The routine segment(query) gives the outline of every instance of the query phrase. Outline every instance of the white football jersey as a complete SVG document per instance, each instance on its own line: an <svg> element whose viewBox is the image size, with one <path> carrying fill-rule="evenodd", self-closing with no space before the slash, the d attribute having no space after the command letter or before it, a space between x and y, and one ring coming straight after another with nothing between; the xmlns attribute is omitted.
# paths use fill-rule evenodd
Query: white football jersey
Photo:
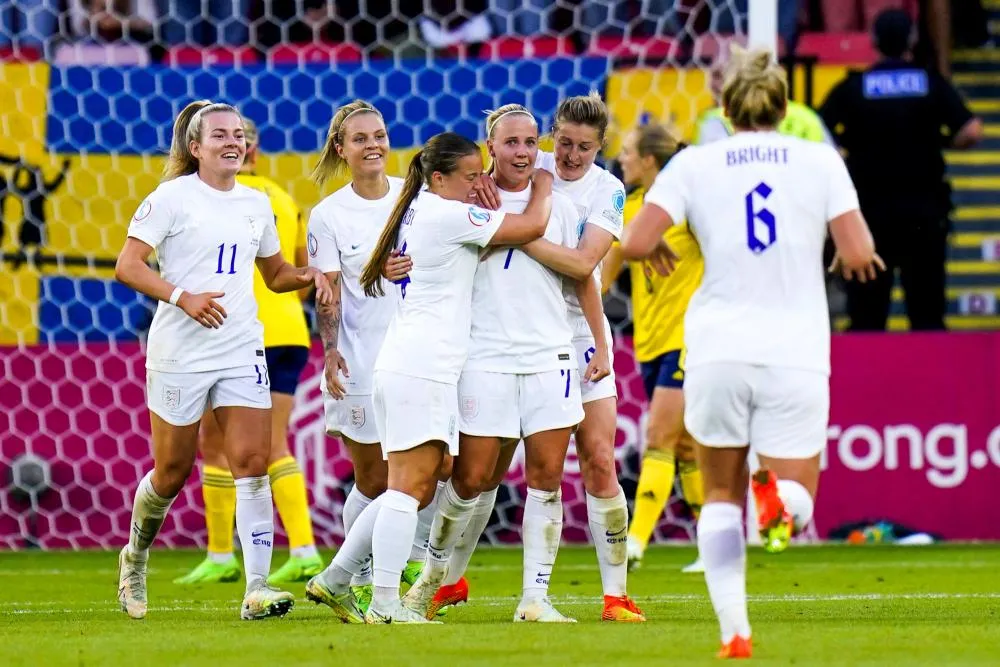
<svg viewBox="0 0 1000 667"><path fill-rule="evenodd" d="M663 208L676 223L685 220L700 244L705 264L704 279L690 301L685 320L686 367L717 362L736 362L830 372L830 327L822 258L828 222L833 218L859 208L857 195L841 156L832 147L770 132L744 132L710 144L686 148L669 162L646 194L645 202Z"/></svg>
<svg viewBox="0 0 1000 667"><path fill-rule="evenodd" d="M595 164L583 177L575 181L566 181L560 178L556 172L554 154L540 151L535 166L554 174L554 190L565 195L574 203L578 214L578 222L574 241L569 247L576 248L583 235L586 224L592 224L611 233L615 239L620 239L624 223L625 188L621 181L609 172ZM564 285L564 296L569 310L571 324L576 337L589 337L591 333L579 304L572 281L567 281ZM601 283L600 262L595 268L594 274L599 287Z"/></svg>
<svg viewBox="0 0 1000 667"><path fill-rule="evenodd" d="M324 272L341 272L342 314L338 339L338 349L346 362L350 377L340 377L348 395L370 394L375 360L394 312L399 291L396 286L384 281L385 298L368 298L360 284L360 277L402 189L403 179L388 177L389 192L377 201L360 197L349 183L322 200L311 212L308 228L307 246L310 265ZM327 392L325 376L322 382L322 391Z"/></svg>
<svg viewBox="0 0 1000 667"><path fill-rule="evenodd" d="M576 358L563 290L563 277L534 260L517 247L495 248L480 264L474 280L470 349L465 369L503 373L534 373L562 369L576 369ZM544 237L553 243L572 247L575 243L578 216L575 208L566 196L554 192L551 213ZM520 192L500 191L501 212L521 214L527 206L531 192L531 185Z"/></svg>
<svg viewBox="0 0 1000 667"><path fill-rule="evenodd" d="M395 247L412 259L412 271L400 284L400 298L375 364L375 369L447 383L457 383L468 353L471 319L473 281L479 261L480 248L487 246L502 222L506 213L493 212L465 203L444 199L424 189L414 200L406 214Z"/></svg>
<svg viewBox="0 0 1000 667"><path fill-rule="evenodd" d="M154 247L163 279L190 293L224 292L216 301L226 310L228 316L220 328L206 328L186 315L180 308L165 302L158 303L148 337L146 367L156 371L186 373L210 371L255 364L264 364L263 327L257 317L257 305L253 292L254 261L258 257L270 257L280 252L273 211L266 194L237 183L231 191L219 191L205 184L195 173L162 183L140 205L129 224L128 235Z"/></svg>

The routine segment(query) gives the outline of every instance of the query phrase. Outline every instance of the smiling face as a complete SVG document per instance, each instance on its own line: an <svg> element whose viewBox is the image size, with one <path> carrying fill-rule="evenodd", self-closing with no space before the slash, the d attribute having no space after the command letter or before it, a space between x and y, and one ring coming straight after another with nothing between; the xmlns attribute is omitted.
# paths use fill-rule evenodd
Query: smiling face
<svg viewBox="0 0 1000 667"><path fill-rule="evenodd" d="M348 118L340 132L340 141L337 145L338 154L345 160L354 178L384 174L390 148L388 134L382 117L372 112L357 113Z"/></svg>
<svg viewBox="0 0 1000 667"><path fill-rule="evenodd" d="M538 151L538 128L532 116L521 113L507 115L498 121L493 128L492 138L487 141L489 153L494 159L495 174L498 185L506 190L518 190L526 186L532 175Z"/></svg>
<svg viewBox="0 0 1000 667"><path fill-rule="evenodd" d="M199 173L209 174L218 179L233 178L241 170L246 154L246 144L243 121L238 113L227 111L219 111L204 115L201 119L201 130L199 138L190 142L189 149L199 164Z"/></svg>
<svg viewBox="0 0 1000 667"><path fill-rule="evenodd" d="M446 174L439 171L432 172L429 187L432 192L445 199L457 201L468 201L476 180L483 174L483 162L481 154L477 152L472 154L465 155L457 159L454 170Z"/></svg>
<svg viewBox="0 0 1000 667"><path fill-rule="evenodd" d="M559 123L558 127L554 132L556 171L560 178L567 181L574 181L583 177L593 165L601 145L600 137L597 129L589 125L569 122Z"/></svg>

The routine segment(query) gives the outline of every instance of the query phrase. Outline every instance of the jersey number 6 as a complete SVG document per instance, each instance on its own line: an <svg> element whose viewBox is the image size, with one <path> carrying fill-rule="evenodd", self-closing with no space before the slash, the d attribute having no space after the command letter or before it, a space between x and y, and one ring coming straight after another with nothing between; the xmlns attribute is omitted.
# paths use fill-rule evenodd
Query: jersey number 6
<svg viewBox="0 0 1000 667"><path fill-rule="evenodd" d="M755 188L745 195L746 223L748 248L755 254L760 254L776 242L776 221L772 212L763 206L759 209L755 207L755 195L765 201L773 191L766 183L761 182Z"/></svg>

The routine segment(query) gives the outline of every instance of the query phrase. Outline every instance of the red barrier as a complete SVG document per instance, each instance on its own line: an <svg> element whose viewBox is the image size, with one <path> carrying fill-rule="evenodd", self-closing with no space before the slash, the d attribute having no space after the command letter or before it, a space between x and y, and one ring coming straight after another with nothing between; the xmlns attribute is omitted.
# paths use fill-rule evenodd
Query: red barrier
<svg viewBox="0 0 1000 667"><path fill-rule="evenodd" d="M845 335L834 337L830 438L815 516L820 537L847 522L885 519L950 539L1000 539L1000 504L994 502L1000 477L1000 333L968 334ZM46 548L112 546L127 540L131 497L138 479L151 465L141 349L135 344L92 344L0 349L0 485L0 547L22 547L22 535L32 531ZM324 436L317 372L323 360L315 349L292 416L292 449L303 465L310 485L317 538L324 544L338 542L342 533L340 513L352 472L340 444ZM628 340L617 340L615 364L620 391L617 450L624 485L634 489L635 451L640 444L645 399ZM161 537L166 544L175 546L205 543L200 493L195 484L189 484L173 509ZM28 499L14 497L7 482L11 462L28 451L50 462L53 490L40 497L33 513ZM567 507L565 540L578 541L587 539L585 506L576 458L571 456L563 489ZM517 461L507 480L494 539L515 539L523 488L522 469ZM660 524L659 536L683 538L691 528L685 509L674 506Z"/></svg>

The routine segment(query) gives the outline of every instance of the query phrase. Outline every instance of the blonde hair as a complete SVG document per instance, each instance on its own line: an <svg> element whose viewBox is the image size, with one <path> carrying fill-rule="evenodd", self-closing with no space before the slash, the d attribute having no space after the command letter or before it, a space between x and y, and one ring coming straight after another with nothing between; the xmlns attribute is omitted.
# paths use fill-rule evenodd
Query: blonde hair
<svg viewBox="0 0 1000 667"><path fill-rule="evenodd" d="M251 119L243 115L244 135L248 150L259 143L259 131L255 122Z"/></svg>
<svg viewBox="0 0 1000 667"><path fill-rule="evenodd" d="M387 220L374 249L360 276L360 283L368 297L384 296L384 290L381 278L383 267L390 257L397 241L400 230L408 210L424 184L430 185L430 178L435 171L447 175L457 170L459 160L467 155L480 155L479 146L471 140L452 132L446 132L434 136L412 157L402 189L391 214Z"/></svg>
<svg viewBox="0 0 1000 667"><path fill-rule="evenodd" d="M527 115L537 127L538 123L531 112L527 108L520 104L513 103L504 105L494 110L487 110L483 112L487 115L485 125L488 139L492 139L495 128L499 121L504 117L512 114Z"/></svg>
<svg viewBox="0 0 1000 667"><path fill-rule="evenodd" d="M605 139L610 117L608 108L597 91L592 91L587 95L576 96L565 99L558 105L553 126L553 132L557 132L563 123L572 123L590 126L597 131L599 140L603 144Z"/></svg>
<svg viewBox="0 0 1000 667"><path fill-rule="evenodd" d="M326 140L320 155L319 160L310 177L317 185L322 186L329 178L338 174L346 167L346 162L339 154L337 147L343 143L343 130L344 124L348 118L357 113L374 113L382 120L382 114L369 102L358 99L338 108L330 122Z"/></svg>
<svg viewBox="0 0 1000 667"><path fill-rule="evenodd" d="M198 172L198 161L190 151L190 142L201 140L202 126L204 117L212 113L225 112L235 113L245 122L242 116L236 108L231 105L223 103L215 103L209 100L199 100L189 104L181 110L174 122L172 133L172 139L169 154L164 167L163 180L169 180Z"/></svg>
<svg viewBox="0 0 1000 667"><path fill-rule="evenodd" d="M722 90L722 104L731 123L737 129L756 129L777 127L786 111L788 90L785 70L773 61L772 53L765 49L746 50L734 43L731 47L731 58L726 72Z"/></svg>
<svg viewBox="0 0 1000 667"><path fill-rule="evenodd" d="M653 156L658 168L662 169L667 163L680 149L680 142L672 128L664 124L650 123L638 126L635 130L636 136L636 149L640 157Z"/></svg>

